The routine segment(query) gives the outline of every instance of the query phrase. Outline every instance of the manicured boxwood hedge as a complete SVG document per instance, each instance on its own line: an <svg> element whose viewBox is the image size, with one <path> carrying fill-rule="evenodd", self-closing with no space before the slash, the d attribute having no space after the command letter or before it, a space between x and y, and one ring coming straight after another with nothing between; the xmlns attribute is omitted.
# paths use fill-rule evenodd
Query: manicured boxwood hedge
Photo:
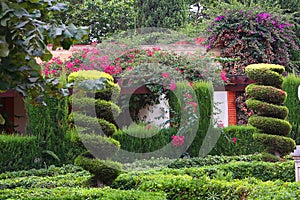
<svg viewBox="0 0 300 200"><path fill-rule="evenodd" d="M21 188L17 188L12 190L6 189L0 191L0 199L13 199L36 200L58 200L56 199L65 200L77 200L90 199L113 200L130 200L134 199L161 200L165 200L165 194L162 192L146 192L135 190L129 190L127 191L123 190L119 190L108 188L101 188L103 189L95 188L88 188L58 187L53 189L41 188L25 189Z"/></svg>
<svg viewBox="0 0 300 200"><path fill-rule="evenodd" d="M38 168L43 164L39 161L41 160L42 150L39 145L37 138L32 136L4 135L0 135L0 173L7 171L22 170L33 168Z"/></svg>

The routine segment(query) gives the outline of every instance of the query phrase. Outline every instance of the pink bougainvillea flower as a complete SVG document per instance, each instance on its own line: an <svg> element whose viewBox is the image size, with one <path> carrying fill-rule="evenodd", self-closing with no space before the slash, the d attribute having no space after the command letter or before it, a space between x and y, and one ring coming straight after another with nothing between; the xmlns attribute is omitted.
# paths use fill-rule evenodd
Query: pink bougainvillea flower
<svg viewBox="0 0 300 200"><path fill-rule="evenodd" d="M131 66L130 66L126 68L126 71L130 71L134 68Z"/></svg>
<svg viewBox="0 0 300 200"><path fill-rule="evenodd" d="M67 62L66 65L68 69L72 69L74 66L75 65L71 62Z"/></svg>
<svg viewBox="0 0 300 200"><path fill-rule="evenodd" d="M227 80L226 73L222 71L220 74L223 81L226 82Z"/></svg>
<svg viewBox="0 0 300 200"><path fill-rule="evenodd" d="M169 73L165 72L163 72L162 75L163 78L165 78L169 79L170 77Z"/></svg>
<svg viewBox="0 0 300 200"><path fill-rule="evenodd" d="M189 82L189 85L192 86L193 86L193 82Z"/></svg>
<svg viewBox="0 0 300 200"><path fill-rule="evenodd" d="M176 83L172 82L170 85L170 90L172 91L176 90L177 86L176 87Z"/></svg>
<svg viewBox="0 0 300 200"><path fill-rule="evenodd" d="M184 96L190 99L192 98L192 95L187 93L185 94L184 95Z"/></svg>
<svg viewBox="0 0 300 200"><path fill-rule="evenodd" d="M220 128L224 128L224 122L223 124L222 120L218 120L218 125Z"/></svg>
<svg viewBox="0 0 300 200"><path fill-rule="evenodd" d="M147 126L147 130L150 130L152 126L150 124Z"/></svg>
<svg viewBox="0 0 300 200"><path fill-rule="evenodd" d="M220 17L219 15L216 19L215 17L215 21L219 21L225 18L222 14Z"/></svg>
<svg viewBox="0 0 300 200"><path fill-rule="evenodd" d="M160 51L162 49L159 47L153 47L152 49L155 51Z"/></svg>
<svg viewBox="0 0 300 200"><path fill-rule="evenodd" d="M205 40L205 38L196 38L196 39L195 43L198 44L202 44Z"/></svg>
<svg viewBox="0 0 300 200"><path fill-rule="evenodd" d="M184 144L185 136L181 136L173 135L172 138L172 146L176 146L174 147L178 146L182 146Z"/></svg>
<svg viewBox="0 0 300 200"><path fill-rule="evenodd" d="M232 138L233 143L236 144L237 140L237 138L233 137L235 138Z"/></svg>

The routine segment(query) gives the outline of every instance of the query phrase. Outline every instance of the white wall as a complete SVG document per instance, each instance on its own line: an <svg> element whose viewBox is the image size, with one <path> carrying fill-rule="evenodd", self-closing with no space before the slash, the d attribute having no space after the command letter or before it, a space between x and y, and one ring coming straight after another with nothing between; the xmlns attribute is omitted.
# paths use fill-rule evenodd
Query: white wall
<svg viewBox="0 0 300 200"><path fill-rule="evenodd" d="M170 119L169 110L169 106L167 100L163 97L165 96L160 96L160 104L159 104L152 106L148 106L140 110L139 116L139 120L140 119L145 122L149 122L154 125L158 126L165 125L162 127L169 127L169 124L164 124ZM214 101L215 105L214 112L215 113L214 118L216 121L221 120L224 126L227 127L228 125L228 103L227 92L225 91L215 91L214 94Z"/></svg>

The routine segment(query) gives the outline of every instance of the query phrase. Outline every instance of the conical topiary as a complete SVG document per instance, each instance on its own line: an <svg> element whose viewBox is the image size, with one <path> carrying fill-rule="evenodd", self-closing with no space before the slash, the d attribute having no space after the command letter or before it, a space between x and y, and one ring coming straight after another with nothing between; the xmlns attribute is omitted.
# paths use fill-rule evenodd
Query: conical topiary
<svg viewBox="0 0 300 200"><path fill-rule="evenodd" d="M289 122L285 120L288 114L288 109L283 104L286 98L287 94L283 91L281 87L283 80L282 73L286 70L283 66L272 64L253 64L246 67L245 71L248 77L257 82L246 86L246 93L249 98L246 102L247 107L253 110L254 114L248 120L248 124L257 128L261 132L254 135L255 139L261 143L265 148L267 152L281 157L286 155L293 151L295 147L295 141L289 137L285 137L291 130L291 126Z"/></svg>

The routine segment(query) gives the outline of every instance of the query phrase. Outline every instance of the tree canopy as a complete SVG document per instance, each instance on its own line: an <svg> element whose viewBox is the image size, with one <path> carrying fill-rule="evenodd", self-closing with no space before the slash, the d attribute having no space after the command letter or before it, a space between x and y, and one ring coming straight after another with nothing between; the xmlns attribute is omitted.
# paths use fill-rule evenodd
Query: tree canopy
<svg viewBox="0 0 300 200"><path fill-rule="evenodd" d="M47 44L53 44L53 50L60 46L67 50L75 42L86 38L88 33L88 27L83 27L77 28L72 24L66 25L59 20L54 18L55 13L60 12L65 9L65 5L56 1L58 0L2 0L0 3L1 7L0 18L0 91L5 91L9 89L15 89L25 95L27 94L25 92L31 89L37 90L43 88L44 81L40 74L40 66L36 60L36 56L45 61L52 59L52 55L47 48Z"/></svg>

